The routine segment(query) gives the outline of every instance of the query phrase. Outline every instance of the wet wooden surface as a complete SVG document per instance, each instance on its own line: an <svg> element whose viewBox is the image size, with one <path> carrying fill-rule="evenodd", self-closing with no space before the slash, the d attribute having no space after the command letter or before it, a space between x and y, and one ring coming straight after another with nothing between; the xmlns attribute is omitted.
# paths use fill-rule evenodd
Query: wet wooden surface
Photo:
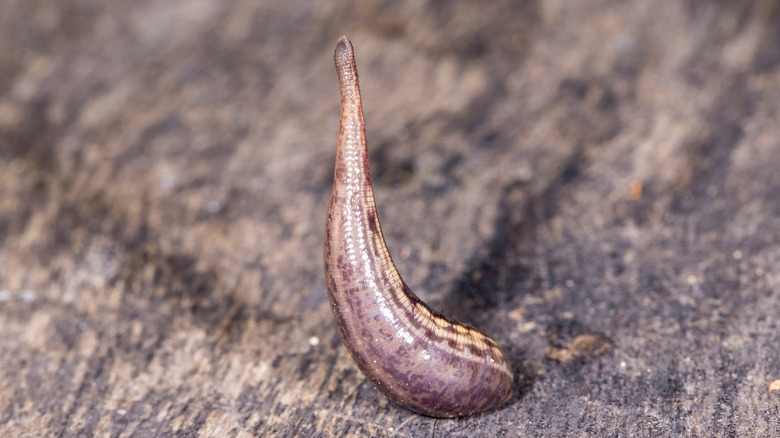
<svg viewBox="0 0 780 438"><path fill-rule="evenodd" d="M232 437L265 436L780 436L780 392L768 389L780 376L780 196L780 7L776 1L608 1L374 2L142 1L138 2L5 0L0 17L0 436ZM336 39L344 33L354 42L360 70L377 200L390 251L406 280L426 302L491 334L511 357L517 378L514 398L501 408L473 418L440 421L410 413L381 397L356 369L340 342L327 302L322 273L322 235L332 175L339 101L332 56Z"/></svg>

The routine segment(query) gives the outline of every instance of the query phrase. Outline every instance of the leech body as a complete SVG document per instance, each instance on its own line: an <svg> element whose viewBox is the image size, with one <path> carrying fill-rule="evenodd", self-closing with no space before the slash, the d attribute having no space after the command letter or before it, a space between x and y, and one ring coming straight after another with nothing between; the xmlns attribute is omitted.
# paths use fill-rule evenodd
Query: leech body
<svg viewBox="0 0 780 438"><path fill-rule="evenodd" d="M491 408L509 399L512 393L512 371L505 357L493 341L472 327L443 316L423 303L405 284L396 269L387 250L377 215L369 171L364 120L356 66L352 45L345 37L340 37L335 53L335 62L340 85L341 111L333 189L327 219L324 252L325 273L330 304L344 343L359 368L379 390L400 404L416 412L435 417L454 417L475 414Z"/></svg>

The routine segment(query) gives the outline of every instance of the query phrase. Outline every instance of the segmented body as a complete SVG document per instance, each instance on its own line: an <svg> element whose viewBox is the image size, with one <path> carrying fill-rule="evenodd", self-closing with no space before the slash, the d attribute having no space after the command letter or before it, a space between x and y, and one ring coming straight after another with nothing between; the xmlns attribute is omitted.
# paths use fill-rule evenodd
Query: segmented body
<svg viewBox="0 0 780 438"><path fill-rule="evenodd" d="M341 111L334 182L326 227L324 258L328 294L334 316L345 345L359 368L378 389L397 402L416 412L437 417L451 417L475 414L491 408L507 400L512 394L512 371L504 355L493 341L472 327L444 316L428 307L406 286L392 262L383 237L377 215L369 170L365 130L357 72L352 45L345 37L340 37L334 54L341 92Z"/></svg>

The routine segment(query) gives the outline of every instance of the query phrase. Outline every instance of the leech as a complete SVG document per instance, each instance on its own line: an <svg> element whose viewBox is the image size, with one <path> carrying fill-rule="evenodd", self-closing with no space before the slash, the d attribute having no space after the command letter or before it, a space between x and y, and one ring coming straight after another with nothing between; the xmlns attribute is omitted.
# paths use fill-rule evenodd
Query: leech
<svg viewBox="0 0 780 438"><path fill-rule="evenodd" d="M470 326L444 316L424 304L402 280L387 250L377 215L369 170L364 119L353 47L343 35L338 41L335 53L335 63L340 85L341 111L333 188L327 219L324 250L324 262L328 294L333 314L344 343L358 367L380 391L396 402L416 412L435 417L456 417L476 414L496 406L511 397L513 376L508 362L494 341Z"/></svg>

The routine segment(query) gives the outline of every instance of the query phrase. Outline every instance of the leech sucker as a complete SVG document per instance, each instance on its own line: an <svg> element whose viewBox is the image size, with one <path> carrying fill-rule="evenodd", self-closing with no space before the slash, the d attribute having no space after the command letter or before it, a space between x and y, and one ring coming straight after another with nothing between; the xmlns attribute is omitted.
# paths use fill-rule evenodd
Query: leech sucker
<svg viewBox="0 0 780 438"><path fill-rule="evenodd" d="M398 403L416 412L435 417L455 417L475 414L494 407L511 398L513 375L509 363L494 341L470 326L444 316L424 304L402 280L387 250L377 215L369 170L364 119L356 65L352 44L343 35L338 41L335 53L335 63L340 86L341 109L333 189L327 218L324 251L324 260L327 289L332 311L345 345L359 368L379 390Z"/></svg>

